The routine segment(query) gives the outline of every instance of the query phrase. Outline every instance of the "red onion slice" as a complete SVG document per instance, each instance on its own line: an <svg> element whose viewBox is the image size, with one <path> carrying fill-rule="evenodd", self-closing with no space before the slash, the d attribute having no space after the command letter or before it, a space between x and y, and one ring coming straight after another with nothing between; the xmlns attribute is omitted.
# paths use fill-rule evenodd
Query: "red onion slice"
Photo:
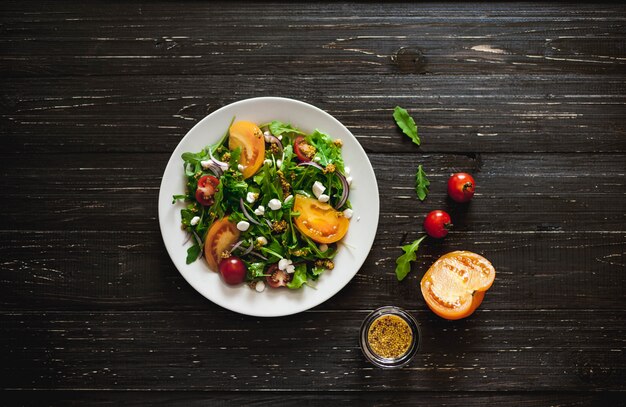
<svg viewBox="0 0 626 407"><path fill-rule="evenodd" d="M244 255L244 256L248 254L252 251L254 247L254 243L251 243L250 247L244 251L242 255Z"/></svg>
<svg viewBox="0 0 626 407"><path fill-rule="evenodd" d="M248 254L253 255L263 260L267 261L268 259L268 258L254 251L252 251Z"/></svg>
<svg viewBox="0 0 626 407"><path fill-rule="evenodd" d="M276 144L280 151L282 152L283 150L283 146L281 140L277 137L271 134L268 134L264 136L266 141L267 142L271 144Z"/></svg>
<svg viewBox="0 0 626 407"><path fill-rule="evenodd" d="M230 251L233 252L243 243L243 240L240 240L231 247Z"/></svg>
<svg viewBox="0 0 626 407"><path fill-rule="evenodd" d="M221 167L216 164L212 162L209 162L207 166L204 168L209 170L218 178L219 178L223 175L223 171Z"/></svg>
<svg viewBox="0 0 626 407"><path fill-rule="evenodd" d="M245 217L252 223L259 226L261 225L259 222L252 218L252 217L249 213L245 207L245 205L242 198L240 198L240 207Z"/></svg>
<svg viewBox="0 0 626 407"><path fill-rule="evenodd" d="M334 173L339 179L342 185L343 189L342 194L335 208L338 209L342 207L347 201L350 191L350 187L345 176L338 171L334 171ZM310 161L311 162L301 162L298 166L311 166L323 171L325 169L320 165L314 162Z"/></svg>
<svg viewBox="0 0 626 407"><path fill-rule="evenodd" d="M213 155L211 150L209 147L209 154L212 161L223 170L224 170L228 169L229 165L228 163L221 161L217 160Z"/></svg>

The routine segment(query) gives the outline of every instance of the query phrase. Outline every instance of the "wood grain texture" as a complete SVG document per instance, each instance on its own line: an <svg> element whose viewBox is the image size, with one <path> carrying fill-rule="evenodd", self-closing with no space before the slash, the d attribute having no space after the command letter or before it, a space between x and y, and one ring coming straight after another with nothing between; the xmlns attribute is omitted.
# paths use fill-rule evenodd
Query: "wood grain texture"
<svg viewBox="0 0 626 407"><path fill-rule="evenodd" d="M141 77L53 78L11 79L5 83L3 102L0 106L3 152L171 152L185 133L199 120L220 107L240 99L262 96L282 96L300 99L318 106L336 117L352 131L368 153L391 152L404 153L412 143L397 129L392 117L393 106L402 105L417 119L420 133L425 141L420 148L424 152L522 152L626 152L626 129L622 120L626 98L626 81L623 76L588 76L583 79L575 75L529 75L415 76L399 75L383 76L281 75L249 75L245 80L233 75Z"/></svg>
<svg viewBox="0 0 626 407"><path fill-rule="evenodd" d="M58 389L199 390L245 389L286 390L377 390L429 390L436 384L450 391L526 391L535 390L556 391L577 390L581 387L591 390L624 390L623 340L626 330L612 322L625 317L624 311L557 311L543 310L506 311L478 310L473 318L454 322L444 321L431 313L410 309L419 318L423 334L420 352L408 367L395 375L372 367L362 356L357 340L360 324L369 311L312 311L302 315L270 319L262 319L236 315L222 310L179 312L55 312L1 313L0 319L6 334L0 341L0 347L11 350L7 356L7 365L1 367L5 388ZM269 336L263 333L282 331L279 335Z"/></svg>
<svg viewBox="0 0 626 407"><path fill-rule="evenodd" d="M0 185L0 340L2 405L312 405L626 406L626 277L626 10L617 4L457 3L364 3L150 2L7 2L0 3ZM379 184L382 212L376 241L361 271L338 295L310 311L286 318L260 319L233 314L205 300L184 281L165 252L157 223L157 194L163 169L177 143L196 122L227 103L255 96L282 96L305 100L331 113L351 130L367 152ZM417 287L422 274L439 255L458 248L482 253L496 265L497 279L477 313L464 321L448 322L437 317L426 308ZM370 310L389 304L405 307L417 317L423 330L423 348L407 369L392 371L375 370L361 355L357 339L360 323ZM424 213L441 208L451 212L455 227L444 241L426 240L408 278L400 284L393 273L400 246L419 237ZM470 205L458 206L446 198L445 180L454 171L474 173L479 193ZM396 128L390 112L400 104L416 118L423 144L418 148ZM423 204L415 198L414 177L417 164L423 164L431 181L431 193Z"/></svg>

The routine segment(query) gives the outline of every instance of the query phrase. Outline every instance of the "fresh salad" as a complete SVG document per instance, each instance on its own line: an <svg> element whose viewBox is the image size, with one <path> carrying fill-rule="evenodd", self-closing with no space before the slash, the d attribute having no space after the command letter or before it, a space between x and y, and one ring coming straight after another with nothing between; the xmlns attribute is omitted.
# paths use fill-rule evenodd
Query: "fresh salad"
<svg viewBox="0 0 626 407"><path fill-rule="evenodd" d="M337 243L346 235L353 213L348 198L352 181L349 168L345 165L341 154L342 142L318 130L308 134L291 125L279 121L258 125L248 121L233 120L226 134L217 142L196 153L188 152L182 155L187 182L185 195L174 195L174 202L183 200L187 206L181 210L182 228L188 232L193 244L187 251L187 264L203 257L212 271L219 272L226 284L247 284L261 293L267 285L275 288L284 286L293 289L299 289L304 285L312 286L323 272L334 269L333 259L337 252Z"/></svg>

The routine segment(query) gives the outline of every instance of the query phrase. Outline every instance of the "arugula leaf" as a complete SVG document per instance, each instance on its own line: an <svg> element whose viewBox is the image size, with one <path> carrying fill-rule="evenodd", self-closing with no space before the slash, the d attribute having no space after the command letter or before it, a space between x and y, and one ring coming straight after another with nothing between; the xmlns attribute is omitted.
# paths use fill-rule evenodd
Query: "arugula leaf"
<svg viewBox="0 0 626 407"><path fill-rule="evenodd" d="M290 282L286 286L290 289L299 289L307 281L306 264L302 263L295 267L295 271Z"/></svg>
<svg viewBox="0 0 626 407"><path fill-rule="evenodd" d="M201 248L198 244L194 244L194 245L188 248L187 253L186 264L189 264L194 262L199 256L201 252Z"/></svg>
<svg viewBox="0 0 626 407"><path fill-rule="evenodd" d="M427 179L426 174L423 170L422 165L418 165L418 170L416 174L416 193L418 197L421 201L424 201L429 191L430 180Z"/></svg>
<svg viewBox="0 0 626 407"><path fill-rule="evenodd" d="M420 243L427 237L425 235L410 244L401 247L405 253L399 257L396 261L397 266L395 270L398 281L402 281L406 277L410 271L410 262L415 261L417 257L416 256L416 251L418 250Z"/></svg>
<svg viewBox="0 0 626 407"><path fill-rule="evenodd" d="M247 269L248 279L251 280L257 279L265 276L264 267L265 269L266 264L261 262L256 262L248 265Z"/></svg>
<svg viewBox="0 0 626 407"><path fill-rule="evenodd" d="M178 200L182 200L184 201L187 197L187 195L173 195L173 199L172 204L176 203Z"/></svg>
<svg viewBox="0 0 626 407"><path fill-rule="evenodd" d="M307 142L315 147L317 151L316 156L320 158L318 164L325 167L329 164L334 164L339 171L344 172L344 162L341 153L341 148L333 142L330 136L316 129L310 137L307 137Z"/></svg>
<svg viewBox="0 0 626 407"><path fill-rule="evenodd" d="M400 106L396 106L394 110L393 116L397 124L407 136L409 136L414 143L419 146L421 142L418 133L416 124L414 120L405 109L401 108Z"/></svg>
<svg viewBox="0 0 626 407"><path fill-rule="evenodd" d="M305 133L288 124L275 120L270 123L269 128L271 132L274 136L278 136L285 133L292 133L302 135L307 135Z"/></svg>

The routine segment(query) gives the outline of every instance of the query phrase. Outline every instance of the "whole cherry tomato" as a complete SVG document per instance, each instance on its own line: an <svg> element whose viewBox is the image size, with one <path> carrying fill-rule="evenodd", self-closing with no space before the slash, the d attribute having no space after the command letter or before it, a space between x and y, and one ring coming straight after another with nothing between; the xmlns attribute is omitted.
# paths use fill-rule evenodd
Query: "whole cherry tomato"
<svg viewBox="0 0 626 407"><path fill-rule="evenodd" d="M434 210L427 215L424 222L424 227L428 235L434 238L441 238L445 237L448 233L448 231L452 225L450 215L444 211L440 210Z"/></svg>
<svg viewBox="0 0 626 407"><path fill-rule="evenodd" d="M466 173L455 173L449 178L448 183L447 190L449 195L454 201L462 203L467 202L471 200L474 194L475 190L475 182L473 178L470 174Z"/></svg>
<svg viewBox="0 0 626 407"><path fill-rule="evenodd" d="M236 257L232 256L222 260L219 265L219 271L222 277L227 284L234 285L242 283L245 279L247 271L245 265L242 260Z"/></svg>

